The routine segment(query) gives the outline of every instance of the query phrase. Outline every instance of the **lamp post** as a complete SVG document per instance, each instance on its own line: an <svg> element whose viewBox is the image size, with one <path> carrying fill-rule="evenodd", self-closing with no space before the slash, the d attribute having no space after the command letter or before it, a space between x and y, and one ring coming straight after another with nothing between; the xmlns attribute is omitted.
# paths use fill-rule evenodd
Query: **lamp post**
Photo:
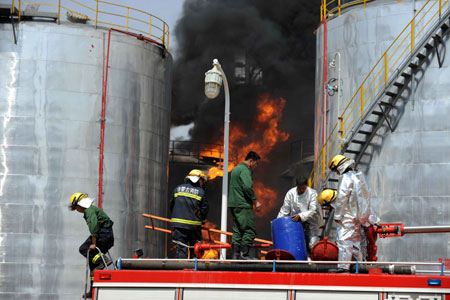
<svg viewBox="0 0 450 300"><path fill-rule="evenodd" d="M227 201L228 195L227 191L228 187L228 166L229 144L229 134L230 112L230 99L228 83L226 76L218 60L214 58L213 63L213 68L205 73L205 94L208 98L213 99L217 97L220 92L220 89L223 81L225 93L225 105L224 128L224 146L223 169L222 198L221 223L220 231L227 231ZM226 259L226 249L222 249L221 252L220 259ZM220 241L224 243L227 242L225 234L221 234Z"/></svg>

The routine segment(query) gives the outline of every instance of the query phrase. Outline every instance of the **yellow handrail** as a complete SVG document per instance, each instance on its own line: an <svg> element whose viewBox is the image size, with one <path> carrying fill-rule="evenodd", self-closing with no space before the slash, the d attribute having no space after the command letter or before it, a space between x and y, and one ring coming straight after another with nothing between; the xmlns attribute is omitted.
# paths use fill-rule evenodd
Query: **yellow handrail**
<svg viewBox="0 0 450 300"><path fill-rule="evenodd" d="M17 0L19 2L18 17L20 23L22 11L21 5L37 5L47 7L57 7L57 18L59 23L61 15L61 10L85 17L97 27L99 23L115 27L123 28L128 31L145 35L163 45L169 50L169 26L160 18L142 10L127 6L100 0L90 0L93 5L82 3L76 0L46 0L46 2L26 2L21 0ZM12 6L13 14L15 7L15 0L12 0ZM112 21L111 17L118 17ZM116 23L119 19L121 23Z"/></svg>
<svg viewBox="0 0 450 300"><path fill-rule="evenodd" d="M329 1L323 0L320 9L321 22L325 18L333 17L335 13L338 13L338 16L341 16L341 11L346 8L354 6L363 4L364 8L366 8L367 1L368 2L375 1L373 0L365 0L353 1L349 3L341 4L341 0L338 0L337 6L330 9L327 8L337 1L333 0ZM398 3L401 3L401 0L398 0Z"/></svg>
<svg viewBox="0 0 450 300"><path fill-rule="evenodd" d="M338 117L334 126L321 148L317 149L318 154L311 173L309 181L315 187L326 178L327 174L326 167L330 158L337 154L342 150L342 146L341 142L360 120L366 116L368 108L375 103L377 95L384 91L388 83L396 74L395 70L414 52L416 40L422 38L421 34L432 27L442 14L442 10L446 5L448 10L449 0L428 0L387 48L359 85L357 89L348 102L342 112ZM322 5L323 12L322 16L329 16L329 11L325 7L336 0L327 3L324 1ZM361 3L364 1L352 2L352 4ZM339 7L343 8L344 4Z"/></svg>

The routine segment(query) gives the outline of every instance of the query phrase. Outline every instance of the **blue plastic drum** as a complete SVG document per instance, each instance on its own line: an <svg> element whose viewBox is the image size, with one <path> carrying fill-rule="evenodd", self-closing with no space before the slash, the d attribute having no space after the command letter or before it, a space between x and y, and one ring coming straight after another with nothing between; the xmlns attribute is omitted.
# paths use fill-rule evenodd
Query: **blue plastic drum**
<svg viewBox="0 0 450 300"><path fill-rule="evenodd" d="M271 224L272 230L273 245L274 249L279 249L284 250L290 252L294 256L296 260L300 260L303 261L307 259L307 254L305 238L303 228L301 222L296 222L292 221L291 217L281 217L273 220Z"/></svg>

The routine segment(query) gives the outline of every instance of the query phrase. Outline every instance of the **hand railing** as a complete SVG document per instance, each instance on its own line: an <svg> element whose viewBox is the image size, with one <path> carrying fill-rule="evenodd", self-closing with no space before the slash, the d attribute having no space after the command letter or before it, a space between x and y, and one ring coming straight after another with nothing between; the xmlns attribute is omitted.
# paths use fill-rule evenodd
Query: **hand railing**
<svg viewBox="0 0 450 300"><path fill-rule="evenodd" d="M439 20L444 10L449 8L449 0L428 0L393 41L368 73L348 102L321 148L316 154L316 158L314 166L310 176L310 184L315 187L326 179L328 160L335 155L340 153L342 149L342 143L354 129L367 115L368 111L377 100L380 95L384 94L388 84L398 76L398 71L405 61L407 61L415 51L415 46L424 38L428 38L426 34Z"/></svg>
<svg viewBox="0 0 450 300"><path fill-rule="evenodd" d="M142 10L123 5L108 2L100 0L90 0L93 4L84 4L76 0L50 0L35 2L28 2L20 0L12 0L12 9L14 14L15 6L18 2L18 18L20 23L23 13L22 6L27 5L37 5L47 7L51 10L56 10L58 22L60 20L61 12L65 11L84 18L97 27L99 25L105 25L108 27L114 27L131 32L144 35L149 38L163 45L169 50L169 36L170 38L169 26L160 18Z"/></svg>
<svg viewBox="0 0 450 300"><path fill-rule="evenodd" d="M341 14L341 10L352 6L359 5L363 4L365 9L368 2L372 2L375 0L357 0L353 1L333 0L328 1L326 0L322 0L322 5L321 3L320 11L321 21L322 21L326 18L332 17L333 16L337 13L339 17ZM401 0L398 0L398 3L401 3Z"/></svg>

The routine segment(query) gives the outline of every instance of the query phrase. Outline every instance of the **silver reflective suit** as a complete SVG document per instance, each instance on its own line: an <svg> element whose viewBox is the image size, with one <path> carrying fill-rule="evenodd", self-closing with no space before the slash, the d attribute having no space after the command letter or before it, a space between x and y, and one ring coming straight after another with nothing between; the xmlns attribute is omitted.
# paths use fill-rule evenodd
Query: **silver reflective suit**
<svg viewBox="0 0 450 300"><path fill-rule="evenodd" d="M354 165L354 161L350 160L338 168L341 175L339 179L337 199L333 204L335 211L334 219L337 223L337 243L339 250L339 261L351 261L352 257L357 260L364 261L367 255L367 240L363 226L365 227L379 222L379 219L373 210L370 201L370 192L363 173L359 171L351 170L343 173L346 169ZM339 264L337 268L349 270L349 264Z"/></svg>
<svg viewBox="0 0 450 300"><path fill-rule="evenodd" d="M323 223L321 208L317 201L317 193L315 190L308 187L303 194L299 194L296 186L287 192L282 206L277 217L278 218L286 216L293 216L299 214L301 219L309 249L310 249L319 241L320 229Z"/></svg>

